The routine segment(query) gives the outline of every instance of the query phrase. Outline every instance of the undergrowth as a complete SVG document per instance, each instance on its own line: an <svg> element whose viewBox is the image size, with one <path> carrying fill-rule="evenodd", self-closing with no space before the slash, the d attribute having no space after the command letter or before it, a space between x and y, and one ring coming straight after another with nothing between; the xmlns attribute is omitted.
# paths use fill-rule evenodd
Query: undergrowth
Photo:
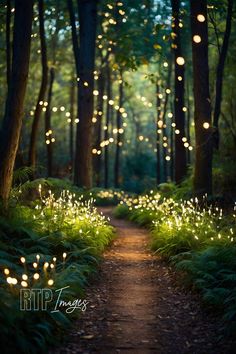
<svg viewBox="0 0 236 354"><path fill-rule="evenodd" d="M236 215L235 207L230 209L233 211L224 215L223 210L216 206L210 206L206 198L200 201L196 198L187 200L176 200L164 197L159 193L152 192L137 198L124 198L117 207L113 213L118 217L127 218L139 224L139 225L148 227L151 231L152 238L151 247L154 252L160 254L174 265L177 269L182 271L186 282L201 294L204 303L221 314L224 324L225 334L235 334L236 330L236 239L235 235L236 229L235 223Z"/></svg>
<svg viewBox="0 0 236 354"><path fill-rule="evenodd" d="M72 301L84 298L84 289L91 273L95 272L102 252L114 235L113 229L108 223L104 216L98 213L93 204L93 199L84 202L84 197L66 190L57 193L58 197L49 189L45 192L43 188L39 183L36 200L32 199L31 204L21 202L12 199L7 216L0 217L0 321L1 325L0 342L5 353L45 353L48 347L56 342L65 329L69 327L73 316L78 316L78 309L67 314L65 307L58 312L51 312L55 305L57 289L65 288L63 292L63 301ZM20 289L43 289L51 289L53 293L53 301L49 303L48 311L20 311Z"/></svg>

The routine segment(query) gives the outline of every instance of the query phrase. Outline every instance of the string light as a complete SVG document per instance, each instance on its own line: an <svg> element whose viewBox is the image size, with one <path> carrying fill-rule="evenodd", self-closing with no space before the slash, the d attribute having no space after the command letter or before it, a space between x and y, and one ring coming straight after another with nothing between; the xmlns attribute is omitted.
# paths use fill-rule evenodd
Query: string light
<svg viewBox="0 0 236 354"><path fill-rule="evenodd" d="M176 63L181 66L185 64L185 59L182 57L177 57L176 59Z"/></svg>
<svg viewBox="0 0 236 354"><path fill-rule="evenodd" d="M205 16L202 14L198 14L197 16L197 20L200 22L204 22L205 20Z"/></svg>
<svg viewBox="0 0 236 354"><path fill-rule="evenodd" d="M198 44L199 43L201 42L201 37L198 35L194 35L193 37L193 41Z"/></svg>
<svg viewBox="0 0 236 354"><path fill-rule="evenodd" d="M208 122L204 122L203 125L204 130L205 129L209 129L210 125Z"/></svg>

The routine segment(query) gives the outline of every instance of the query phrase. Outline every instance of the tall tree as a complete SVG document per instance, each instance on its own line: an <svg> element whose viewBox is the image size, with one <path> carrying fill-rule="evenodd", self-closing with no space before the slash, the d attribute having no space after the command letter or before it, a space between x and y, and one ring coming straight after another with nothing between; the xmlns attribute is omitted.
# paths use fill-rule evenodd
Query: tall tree
<svg viewBox="0 0 236 354"><path fill-rule="evenodd" d="M156 164L157 162L156 169L156 178L157 184L158 186L161 182L161 134L159 133L161 118L161 100L159 95L160 93L160 81L158 78L156 85L156 103L157 113L156 136Z"/></svg>
<svg viewBox="0 0 236 354"><path fill-rule="evenodd" d="M11 66L11 0L7 0L7 5L6 24L6 55L7 79L8 89L10 84Z"/></svg>
<svg viewBox="0 0 236 354"><path fill-rule="evenodd" d="M48 76L47 54L46 43L45 31L44 22L44 0L38 0L39 27L40 40L41 52L42 77L41 83L35 110L34 115L30 139L29 154L29 159L28 163L35 169L36 165L36 154L37 136L39 127L40 117L42 112L43 104L45 97L47 88Z"/></svg>
<svg viewBox="0 0 236 354"><path fill-rule="evenodd" d="M33 0L16 0L15 5L14 30L13 37L13 49L11 74L9 86L6 103L5 113L1 130L0 149L0 198L6 207L9 196L12 183L14 165L19 142L20 135L22 124L25 94L27 83L29 65L31 38L31 34L33 11Z"/></svg>
<svg viewBox="0 0 236 354"><path fill-rule="evenodd" d="M59 0L56 0L56 7L55 30L52 37L52 41L51 45L52 51L52 63L50 66L50 71L49 69L50 77L48 90L47 107L45 114L45 127L46 147L47 169L47 176L50 177L53 175L53 143L55 138L52 135L51 109L51 105L53 93L53 87L55 79L56 57L57 51L57 47L59 28Z"/></svg>
<svg viewBox="0 0 236 354"><path fill-rule="evenodd" d="M74 8L72 0L67 0L67 5L69 14L71 29L72 41L74 56L75 60L76 72L78 78L79 76L79 47L77 31L76 26L76 21Z"/></svg>
<svg viewBox="0 0 236 354"><path fill-rule="evenodd" d="M222 46L220 49L218 66L217 67L216 79L215 96L215 103L213 119L214 132L213 136L214 138L213 143L214 141L214 145L218 150L219 146L219 140L220 136L219 131L219 120L221 112L222 93L223 83L223 78L225 62L227 54L228 49L231 30L232 17L233 9L233 0L228 0L227 14L225 31Z"/></svg>
<svg viewBox="0 0 236 354"><path fill-rule="evenodd" d="M209 87L208 45L208 36L207 13L207 0L191 0L191 21L192 43L193 71L194 101L195 140L196 144L195 166L194 173L194 187L195 193L201 195L206 193L211 194L212 190L212 140L211 117L211 109Z"/></svg>
<svg viewBox="0 0 236 354"><path fill-rule="evenodd" d="M180 10L180 0L171 0L172 8L172 17L173 45L172 45L174 53L175 63L175 93L174 110L176 129L180 134L176 134L175 141L175 179L176 183L180 183L186 175L187 170L186 151L182 139L185 135L185 114L183 110L184 104L184 97L185 75L185 61L183 57L181 45L180 26L180 20L179 16Z"/></svg>
<svg viewBox="0 0 236 354"><path fill-rule="evenodd" d="M165 96L164 100L163 109L161 112L161 119L163 123L163 127L162 131L163 133L163 137L167 138L168 133L166 121L166 116L168 103L169 99L171 78L172 70L172 60L169 60L168 70L167 77L165 81L166 88L165 86L164 88L165 92ZM163 148L163 178L164 182L166 182L168 177L167 174L167 169L166 150L167 152L168 148ZM164 142L166 142L169 140L167 139L168 140Z"/></svg>
<svg viewBox="0 0 236 354"><path fill-rule="evenodd" d="M50 78L49 82L48 95L47 102L48 104L47 109L45 113L45 136L46 142L47 162L47 177L51 177L53 173L52 162L53 164L53 158L52 154L53 154L52 148L52 144L53 142L51 136L52 132L51 119L51 106L53 87L55 76L55 72L54 67L53 65L50 69Z"/></svg>
<svg viewBox="0 0 236 354"><path fill-rule="evenodd" d="M107 97L106 116L106 125L107 129L104 132L104 140L108 140L109 136L109 129L112 113L112 107L109 103L110 100L112 100L112 85L110 68L108 63L107 64L106 69L106 73L107 93ZM104 150L104 187L108 189L109 179L109 145L105 145Z"/></svg>
<svg viewBox="0 0 236 354"><path fill-rule="evenodd" d="M120 132L122 120L121 115L120 108L118 111L117 109L116 122L117 135L116 148L115 155L114 174L114 184L115 188L118 188L120 183L120 156L122 141ZM123 104L123 100L124 92L123 88L124 86L123 81L123 77L121 72L121 79L119 85L119 107L121 108Z"/></svg>
<svg viewBox="0 0 236 354"><path fill-rule="evenodd" d="M99 76L98 83L98 92L99 92L97 100L97 121L95 126L94 127L94 134L95 146L98 151L101 149L100 145L102 137L102 131L103 109L103 99L105 87L105 81L104 68L102 68ZM94 165L93 163L94 169L95 185L100 187L101 181L101 154L97 154L95 155L94 156Z"/></svg>
<svg viewBox="0 0 236 354"><path fill-rule="evenodd" d="M70 89L70 118L69 137L69 151L71 164L70 168L72 169L74 158L74 129L75 111L75 89L74 78L72 74L72 77Z"/></svg>
<svg viewBox="0 0 236 354"><path fill-rule="evenodd" d="M74 176L74 181L77 186L89 188L92 186L92 135L93 100L94 80L95 52L96 31L97 15L97 0L78 0L80 31L79 37L80 39L79 74L79 87L78 100L79 108L78 110L79 122L77 126L76 139L75 167Z"/></svg>

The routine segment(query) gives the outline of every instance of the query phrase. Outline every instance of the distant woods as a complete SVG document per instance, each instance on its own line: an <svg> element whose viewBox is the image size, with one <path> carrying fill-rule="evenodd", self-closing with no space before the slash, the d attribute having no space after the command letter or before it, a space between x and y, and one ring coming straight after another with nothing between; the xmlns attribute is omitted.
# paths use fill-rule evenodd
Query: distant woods
<svg viewBox="0 0 236 354"><path fill-rule="evenodd" d="M184 4L177 0L159 2L135 3L130 0L106 2L91 0L53 0L50 6L43 0L15 0L6 0L0 14L4 19L0 39L5 51L5 60L0 67L5 76L0 79L4 94L0 99L5 110L2 114L0 150L0 198L7 204L12 184L15 162L17 158L21 165L32 168L31 178L44 177L65 177L71 179L79 188L106 187L141 189L172 181L180 184L192 173L194 193L200 195L213 193L212 180L213 156L223 152L221 136L230 133L229 144L236 142L235 106L229 76L232 64L230 42L236 35L233 24L234 14L233 0L224 0L221 7L206 0L194 1ZM225 86L230 89L227 103L224 94Z"/></svg>

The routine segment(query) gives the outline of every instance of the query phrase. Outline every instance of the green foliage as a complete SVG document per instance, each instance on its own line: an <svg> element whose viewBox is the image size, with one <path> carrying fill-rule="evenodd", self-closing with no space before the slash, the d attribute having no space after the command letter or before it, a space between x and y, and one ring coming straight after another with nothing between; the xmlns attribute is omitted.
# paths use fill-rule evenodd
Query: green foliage
<svg viewBox="0 0 236 354"><path fill-rule="evenodd" d="M31 176L32 176L34 171L33 171L32 167L28 167L26 166L15 170L13 176L13 184L21 184L29 180Z"/></svg>
<svg viewBox="0 0 236 354"><path fill-rule="evenodd" d="M230 157L228 152L228 156L223 156L219 154L215 157L215 165L213 169L213 181L214 193L217 195L221 196L227 201L232 201L233 198L236 198L236 189L235 185L236 175L236 165L234 160Z"/></svg>
<svg viewBox="0 0 236 354"><path fill-rule="evenodd" d="M189 252L172 258L173 261L178 269L185 272L188 282L192 283L197 290L202 294L202 298L205 303L211 307L216 308L222 313L228 335L235 333L236 327L236 248L234 244L229 246L219 246L209 247L200 252Z"/></svg>
<svg viewBox="0 0 236 354"><path fill-rule="evenodd" d="M160 254L173 264L180 270L184 272L184 278L188 285L201 293L203 302L212 308L217 310L221 313L226 333L229 334L235 333L236 327L236 275L236 244L235 211L223 216L223 212L219 207L208 206L208 200L204 199L200 201L197 198L188 200L176 200L164 197L178 188L170 184L160 186L162 194L151 192L136 198L126 198L119 204L115 210L115 215L119 217L125 217L143 226L147 226L151 231L152 238L151 247L153 251ZM183 185L179 188L184 190L187 186Z"/></svg>
<svg viewBox="0 0 236 354"><path fill-rule="evenodd" d="M128 206L123 204L119 204L115 209L113 213L113 214L115 217L120 219L127 218L129 214L129 210Z"/></svg>
<svg viewBox="0 0 236 354"><path fill-rule="evenodd" d="M45 353L49 345L56 342L65 329L69 328L72 319L76 311L70 315L62 310L58 313L50 313L55 304L51 304L47 311L33 311L27 312L19 310L19 291L25 285L30 289L51 287L53 291L64 287L68 287L63 293L63 301L70 301L84 297L84 289L91 273L95 272L101 253L113 237L113 228L109 226L104 216L100 215L93 206L93 200L83 201L82 195L79 199L65 189L58 198L50 190L46 196L43 187L39 183L38 196L38 201L34 201L33 207L14 202L15 206L9 210L8 216L0 218L0 303L0 318L2 329L0 335L0 342L6 353L13 353L17 351L21 353ZM27 276L24 285L22 277L23 273ZM38 279L34 278L35 273L39 274ZM16 283L10 283L12 278Z"/></svg>
<svg viewBox="0 0 236 354"><path fill-rule="evenodd" d="M106 190L99 188L95 188L90 191L90 195L95 199L95 204L99 206L105 206L116 205L127 196L129 195L125 193L125 192L118 189L106 189Z"/></svg>

